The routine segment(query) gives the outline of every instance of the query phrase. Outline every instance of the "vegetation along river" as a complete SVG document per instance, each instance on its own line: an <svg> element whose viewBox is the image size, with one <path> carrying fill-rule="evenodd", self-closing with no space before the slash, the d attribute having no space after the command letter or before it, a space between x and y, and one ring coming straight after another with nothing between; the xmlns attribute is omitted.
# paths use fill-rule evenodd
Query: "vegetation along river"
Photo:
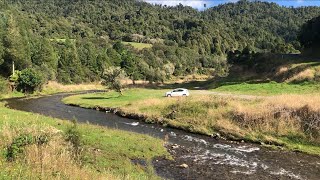
<svg viewBox="0 0 320 180"><path fill-rule="evenodd" d="M60 100L71 94L59 94L51 96L43 97L35 99L15 99L7 100L7 106L14 109L37 113L62 119L71 120L76 119L81 123L88 123L113 128L145 134L167 140L167 148L174 158L174 160L170 160L160 157L152 161L157 174L166 179L308 179L315 180L320 179L320 157L295 152L291 152L276 150L260 146L256 144L233 142L217 139L211 137L193 134L182 131L153 124L148 124L125 118L120 117L110 113L70 106L63 104ZM144 160L132 160L133 163L145 164Z"/></svg>

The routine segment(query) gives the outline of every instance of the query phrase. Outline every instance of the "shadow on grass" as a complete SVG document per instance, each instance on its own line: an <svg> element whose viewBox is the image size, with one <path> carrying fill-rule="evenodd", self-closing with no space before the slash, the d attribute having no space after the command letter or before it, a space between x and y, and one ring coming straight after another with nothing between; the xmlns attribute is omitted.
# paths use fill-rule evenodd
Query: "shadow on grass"
<svg viewBox="0 0 320 180"><path fill-rule="evenodd" d="M169 83L163 84L159 83L147 84L142 84L128 85L125 87L130 88L137 88L154 89L169 89L182 88L186 88L190 90L195 90L206 89L206 85L211 82L209 81L211 80L206 80L208 81L191 81L179 83Z"/></svg>
<svg viewBox="0 0 320 180"><path fill-rule="evenodd" d="M97 100L102 99L100 100L105 99L115 99L121 97L119 96L115 97L83 97L80 99L86 99L93 100Z"/></svg>

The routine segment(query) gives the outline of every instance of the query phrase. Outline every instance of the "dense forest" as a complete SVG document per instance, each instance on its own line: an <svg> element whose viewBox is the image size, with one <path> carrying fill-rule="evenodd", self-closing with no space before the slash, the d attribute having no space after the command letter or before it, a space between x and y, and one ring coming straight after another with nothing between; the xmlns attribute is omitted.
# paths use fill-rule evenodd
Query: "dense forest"
<svg viewBox="0 0 320 180"><path fill-rule="evenodd" d="M310 45L304 40L308 38L300 34L301 27L307 28L306 22L320 15L320 7L282 7L274 3L240 1L236 3L229 3L210 8L204 11L200 11L180 5L173 7L149 4L141 1L129 0L110 0L106 1L94 0L1 0L0 5L0 72L3 77L9 77L12 73L12 63L14 62L17 70L31 69L36 73L40 74L43 80L56 80L63 83L79 83L99 80L106 68L113 66L122 68L131 79L143 79L152 82L161 82L170 77L197 73L224 76L228 70L228 63L227 58L230 53L248 53L252 52L261 53L299 53L302 47ZM148 43L154 46L140 50L123 44L124 41L129 42Z"/></svg>

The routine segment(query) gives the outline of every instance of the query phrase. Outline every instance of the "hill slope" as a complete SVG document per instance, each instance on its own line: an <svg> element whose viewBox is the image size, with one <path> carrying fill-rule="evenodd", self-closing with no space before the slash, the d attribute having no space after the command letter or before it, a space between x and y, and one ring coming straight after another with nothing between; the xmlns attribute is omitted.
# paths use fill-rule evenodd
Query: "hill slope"
<svg viewBox="0 0 320 180"><path fill-rule="evenodd" d="M83 0L73 1L65 0L19 1L7 0L1 2L0 31L0 64L1 74L6 76L10 75L11 62L15 61L19 70L28 67L36 68L43 73L46 79L56 79L61 82L68 83L77 83L83 81L91 81L99 79L104 68L110 66L121 66L133 78L146 79L150 81L161 81L173 75L177 76L195 73L221 75L227 71L226 55L229 51L242 50L246 48L259 52L278 52L283 53L296 52L300 47L297 37L300 27L308 20L320 14L320 8L316 7L286 8L273 3L240 1L236 3L230 3L211 8L203 12L181 5L174 7L155 6L147 3L133 0L87 1ZM114 46L116 41L124 41L153 44L152 48L139 51L126 47ZM137 74L130 74L132 69L125 68L125 64L130 64ZM51 39L65 39L65 41L51 41ZM129 52L129 56L124 56L125 52Z"/></svg>

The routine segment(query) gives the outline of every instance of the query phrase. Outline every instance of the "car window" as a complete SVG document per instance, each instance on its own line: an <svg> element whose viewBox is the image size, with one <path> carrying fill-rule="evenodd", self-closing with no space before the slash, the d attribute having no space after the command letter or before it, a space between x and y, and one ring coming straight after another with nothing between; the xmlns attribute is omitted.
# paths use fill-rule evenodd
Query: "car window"
<svg viewBox="0 0 320 180"><path fill-rule="evenodd" d="M183 92L185 90L181 89L177 89L175 90L171 91L173 92Z"/></svg>

